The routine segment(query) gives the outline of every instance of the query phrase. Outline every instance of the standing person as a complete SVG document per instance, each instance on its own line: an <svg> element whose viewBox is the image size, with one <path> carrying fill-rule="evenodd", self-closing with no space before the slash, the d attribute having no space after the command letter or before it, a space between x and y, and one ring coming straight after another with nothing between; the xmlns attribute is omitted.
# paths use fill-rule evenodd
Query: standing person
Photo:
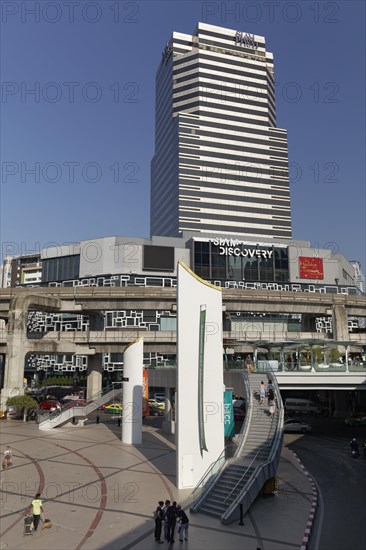
<svg viewBox="0 0 366 550"><path fill-rule="evenodd" d="M261 405L263 404L266 392L264 383L265 382L261 381L259 390L259 394L260 398L259 405Z"/></svg>
<svg viewBox="0 0 366 550"><path fill-rule="evenodd" d="M155 541L159 543L165 542L161 540L161 536L163 517L163 509L164 503L163 501L159 501L156 509L154 513L155 525Z"/></svg>
<svg viewBox="0 0 366 550"><path fill-rule="evenodd" d="M187 541L188 539L188 534L189 520L184 510L182 510L180 505L178 505L177 508L177 517L179 522L180 520L180 525L178 529L179 539L182 543L183 539L183 534L184 536L184 540Z"/></svg>
<svg viewBox="0 0 366 550"><path fill-rule="evenodd" d="M177 514L177 503L174 501L166 510L167 525L168 533L168 542L170 543L174 543L174 537L176 524Z"/></svg>
<svg viewBox="0 0 366 550"><path fill-rule="evenodd" d="M8 469L8 468L12 463L11 458L12 460L12 452L10 448L10 446L6 446L4 453L2 465L3 469Z"/></svg>
<svg viewBox="0 0 366 550"><path fill-rule="evenodd" d="M267 388L268 404L269 406L271 401L274 401L275 398L274 389L273 385L271 380L269 379Z"/></svg>
<svg viewBox="0 0 366 550"><path fill-rule="evenodd" d="M168 522L166 513L167 509L170 505L170 500L167 499L162 509L162 517L164 524L163 523L164 531L164 538L167 542L168 540Z"/></svg>
<svg viewBox="0 0 366 550"><path fill-rule="evenodd" d="M43 515L44 511L43 506L40 497L40 493L37 493L31 504L29 508L29 513L34 515L33 516L34 531L38 531L37 530L42 512Z"/></svg>
<svg viewBox="0 0 366 550"><path fill-rule="evenodd" d="M269 402L269 413L270 417L274 418L275 406L275 401L274 399L270 401Z"/></svg>
<svg viewBox="0 0 366 550"><path fill-rule="evenodd" d="M252 369L253 364L251 356L249 354L246 356L245 363L246 369L248 373L250 373Z"/></svg>

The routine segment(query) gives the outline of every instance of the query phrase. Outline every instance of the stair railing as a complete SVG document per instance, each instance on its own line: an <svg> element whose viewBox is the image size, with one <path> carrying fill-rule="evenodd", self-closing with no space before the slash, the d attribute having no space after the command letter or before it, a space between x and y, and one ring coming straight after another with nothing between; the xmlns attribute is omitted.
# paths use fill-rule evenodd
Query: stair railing
<svg viewBox="0 0 366 550"><path fill-rule="evenodd" d="M248 433L248 427L251 421L253 406L253 401L250 388L248 373L244 371L243 376L246 393L246 415L240 433L237 437L235 443L227 445L218 458L218 459L211 464L196 486L192 493L192 501L191 510L192 512L196 511L198 506L210 490L217 480L225 463L229 461L228 456L234 458L238 456L242 450ZM235 453L230 453L233 449Z"/></svg>
<svg viewBox="0 0 366 550"><path fill-rule="evenodd" d="M284 412L277 382L275 375L272 378L275 389L275 395L277 403L276 410L276 424L272 442L260 448L251 462L252 465L259 453L265 447L269 447L270 451L266 461L266 463L271 463L275 462L278 464L280 454L282 450L283 430L283 426ZM226 501L229 499L230 495L226 496L225 503L226 515L229 509L233 511L243 500L243 491L239 491L238 495L234 498L233 502L226 505ZM252 479L256 476L258 471L263 466L264 465L262 464L256 467L245 485L249 486ZM249 469L250 465L246 470L246 471L231 492L231 495Z"/></svg>
<svg viewBox="0 0 366 550"><path fill-rule="evenodd" d="M237 446L233 443L226 446L224 450L220 453L219 457L212 463L199 481L194 489L191 494L192 498L191 511L193 512L197 511L197 507L206 494L211 488L214 484L218 476L221 471L223 466L227 460L227 455Z"/></svg>
<svg viewBox="0 0 366 550"><path fill-rule="evenodd" d="M248 429L251 421L253 409L253 397L251 392L249 380L248 373L244 371L243 374L243 379L245 387L246 397L246 415L242 426L240 432L236 438L236 442L237 448L234 456L237 457L241 452L245 444L249 430Z"/></svg>
<svg viewBox="0 0 366 550"><path fill-rule="evenodd" d="M228 500L236 489L240 484L245 477L248 471L249 471L253 464L256 460L260 452L267 448L271 448L272 447L272 443L270 443L259 448L256 453L249 465L246 469L243 474L238 481L227 497L226 497L224 501L225 509L228 507L227 502Z"/></svg>
<svg viewBox="0 0 366 550"><path fill-rule="evenodd" d="M48 420L52 420L60 416L64 412L75 408L79 409L83 409L88 405L100 399L112 391L111 399L114 399L117 395L121 393L123 386L123 382L113 382L113 388L108 387L96 393L86 400L84 405L76 407L70 406L70 403L64 405L59 409L52 412L39 413L38 419L38 423L45 422Z"/></svg>

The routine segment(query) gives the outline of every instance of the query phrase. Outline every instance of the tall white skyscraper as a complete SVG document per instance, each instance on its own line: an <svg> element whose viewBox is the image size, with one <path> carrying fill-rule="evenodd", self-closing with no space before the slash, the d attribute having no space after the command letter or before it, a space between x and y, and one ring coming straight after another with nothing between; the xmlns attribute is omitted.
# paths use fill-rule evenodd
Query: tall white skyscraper
<svg viewBox="0 0 366 550"><path fill-rule="evenodd" d="M164 50L156 79L156 109L155 154L152 163L151 192L151 235L179 236L183 230L222 234L234 234L259 238L291 238L291 216L288 165L287 132L276 127L273 55L266 50L264 37L244 33L240 31L199 23L193 36L175 32Z"/></svg>

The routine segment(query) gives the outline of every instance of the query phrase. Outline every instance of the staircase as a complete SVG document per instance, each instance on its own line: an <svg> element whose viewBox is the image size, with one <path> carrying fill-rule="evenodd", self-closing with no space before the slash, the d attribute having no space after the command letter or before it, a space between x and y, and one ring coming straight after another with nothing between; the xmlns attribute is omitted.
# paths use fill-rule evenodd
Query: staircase
<svg viewBox="0 0 366 550"><path fill-rule="evenodd" d="M118 398L120 399L122 395L122 382L113 384L113 388L111 389L104 390L91 397L84 406L70 407L70 404L65 406L59 411L55 411L51 413L44 413L39 415L39 429L44 430L50 430L56 427L71 421L72 419L77 417L86 419L89 414L99 408L103 405Z"/></svg>
<svg viewBox="0 0 366 550"><path fill-rule="evenodd" d="M266 374L248 374L244 373L246 378L247 396L247 417L238 440L238 447L234 458L221 462L221 468L216 474L207 476L209 481L206 488L193 504L191 510L193 512L201 512L219 518L223 524L230 523L239 518L239 504L243 504L243 513L246 513L268 479L275 476L282 447L283 433L283 409L278 386L274 374L270 373L275 392L277 404L273 418L269 417L267 399L262 406L256 394L259 390L261 380L267 382Z"/></svg>

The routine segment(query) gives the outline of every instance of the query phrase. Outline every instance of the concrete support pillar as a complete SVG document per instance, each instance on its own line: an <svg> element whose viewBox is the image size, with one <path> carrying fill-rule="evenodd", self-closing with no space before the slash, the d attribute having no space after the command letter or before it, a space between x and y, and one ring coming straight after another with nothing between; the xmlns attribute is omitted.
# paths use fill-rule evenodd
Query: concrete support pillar
<svg viewBox="0 0 366 550"><path fill-rule="evenodd" d="M4 354L0 354L0 388L1 390L4 386L4 382L5 368L6 355Z"/></svg>
<svg viewBox="0 0 366 550"><path fill-rule="evenodd" d="M345 360L346 370L348 373L349 369L348 359L349 357L349 352L350 346L348 345L346 346L345 347Z"/></svg>
<svg viewBox="0 0 366 550"><path fill-rule="evenodd" d="M89 314L89 323L90 331L103 331L104 329L104 317L102 313L100 312L93 312Z"/></svg>
<svg viewBox="0 0 366 550"><path fill-rule="evenodd" d="M15 395L20 395L24 393L24 389L23 385L25 361L28 350L27 335L27 319L28 311L22 307L20 303L20 307L10 308L9 313L9 321L7 325L7 350L4 375L4 386L1 392L1 400L0 404L1 410L5 409L7 399Z"/></svg>
<svg viewBox="0 0 366 550"><path fill-rule="evenodd" d="M280 369L281 371L285 371L285 358L284 351L283 347L281 347L280 352Z"/></svg>
<svg viewBox="0 0 366 550"><path fill-rule="evenodd" d="M315 332L315 319L314 315L310 314L303 313L302 316L302 329L300 329L304 332Z"/></svg>
<svg viewBox="0 0 366 550"><path fill-rule="evenodd" d="M348 415L350 411L349 410L349 406L347 392L342 390L335 390L334 392L335 404L334 417L343 417Z"/></svg>
<svg viewBox="0 0 366 550"><path fill-rule="evenodd" d="M143 373L143 340L141 338L127 346L124 352L123 389L123 403L122 426L122 442L131 445L138 445L142 443L142 395Z"/></svg>
<svg viewBox="0 0 366 550"><path fill-rule="evenodd" d="M101 354L97 354L88 356L87 382L87 399L90 399L102 390L102 367Z"/></svg>
<svg viewBox="0 0 366 550"><path fill-rule="evenodd" d="M344 305L334 305L332 309L333 334L333 339L340 341L345 341L349 340L348 323L348 317L346 309Z"/></svg>
<svg viewBox="0 0 366 550"><path fill-rule="evenodd" d="M164 433L175 434L175 422L173 414L173 400L174 390L170 387L165 387L165 416L164 420L162 424L162 430Z"/></svg>

